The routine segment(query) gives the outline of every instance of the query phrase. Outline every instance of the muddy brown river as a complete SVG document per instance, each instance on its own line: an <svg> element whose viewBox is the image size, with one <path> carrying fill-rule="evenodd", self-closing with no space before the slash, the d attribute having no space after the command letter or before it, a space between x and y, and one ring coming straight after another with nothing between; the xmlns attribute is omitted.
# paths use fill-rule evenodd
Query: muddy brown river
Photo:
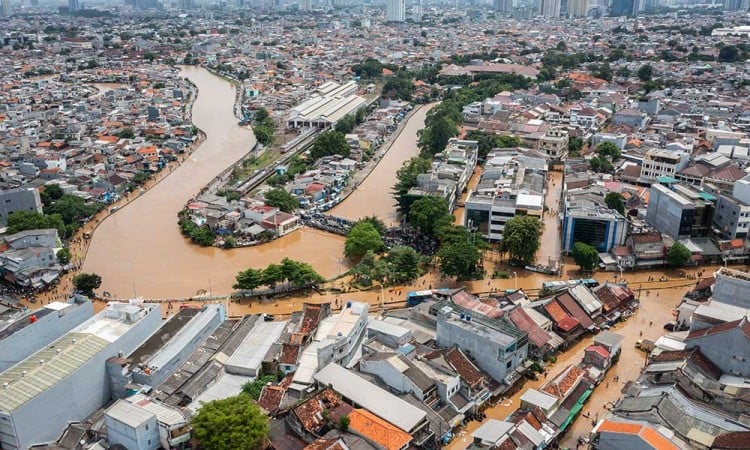
<svg viewBox="0 0 750 450"><path fill-rule="evenodd" d="M229 250L197 247L182 237L177 226L177 213L187 201L216 175L244 155L256 143L252 132L239 126L232 112L235 92L231 84L201 68L186 67L182 74L198 86L199 92L193 107L193 122L206 133L207 139L183 164L142 195L103 220L94 233L83 267L83 272L95 272L103 278L100 292L107 291L116 297L140 296L154 298L187 297L205 289L215 295L229 293L237 272L249 267L259 268L288 257L310 263L325 277L336 276L343 251L343 238L311 229L302 229L263 246ZM411 118L382 162L388 166L382 171L375 170L361 186L363 195L353 194L337 208L349 218L376 214L389 221L396 216L394 202L390 196L391 174L407 159L415 154L416 133L423 125L425 111L419 111ZM385 182L379 178L389 176Z"/></svg>

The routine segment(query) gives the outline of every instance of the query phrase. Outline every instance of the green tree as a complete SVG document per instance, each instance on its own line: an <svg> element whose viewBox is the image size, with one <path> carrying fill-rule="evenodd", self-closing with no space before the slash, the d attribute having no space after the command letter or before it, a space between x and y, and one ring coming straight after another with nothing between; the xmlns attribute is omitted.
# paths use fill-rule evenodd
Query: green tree
<svg viewBox="0 0 750 450"><path fill-rule="evenodd" d="M50 185L46 185L40 192L40 197L45 207L49 205L55 201L59 200L64 194L63 190L56 184L52 184Z"/></svg>
<svg viewBox="0 0 750 450"><path fill-rule="evenodd" d="M57 252L56 256L59 262L64 265L68 264L71 258L71 254L68 248L62 248Z"/></svg>
<svg viewBox="0 0 750 450"><path fill-rule="evenodd" d="M739 55L738 48L732 45L728 45L730 46L725 46L720 49L718 57L718 62L727 62L731 63L736 61Z"/></svg>
<svg viewBox="0 0 750 450"><path fill-rule="evenodd" d="M268 430L267 419L249 395L241 394L236 396L212 401L203 404L191 421L194 437L199 443L201 448L208 450L260 450L266 447Z"/></svg>
<svg viewBox="0 0 750 450"><path fill-rule="evenodd" d="M74 277L73 282L74 287L80 292L87 296L92 297L94 296L94 290L99 288L101 284L101 278L98 274L94 273L80 273Z"/></svg>
<svg viewBox="0 0 750 450"><path fill-rule="evenodd" d="M572 255L575 262L585 271L590 271L594 269L599 260L597 248L582 242L575 242L572 251Z"/></svg>
<svg viewBox="0 0 750 450"><path fill-rule="evenodd" d="M12 234L27 230L42 229L57 229L59 235L63 237L67 235L65 224L60 215L45 215L32 211L16 211L9 214L7 221L7 230L8 234Z"/></svg>
<svg viewBox="0 0 750 450"><path fill-rule="evenodd" d="M568 150L570 156L575 157L579 156L584 143L582 138L578 137L574 137L569 139Z"/></svg>
<svg viewBox="0 0 750 450"><path fill-rule="evenodd" d="M78 227L80 220L89 218L99 211L99 206L92 204L88 204L80 197L73 195L63 195L62 197L45 208L45 214L50 215L59 214L66 225L74 229Z"/></svg>
<svg viewBox="0 0 750 450"><path fill-rule="evenodd" d="M609 208L617 211L621 214L625 214L625 203L622 194L615 192L609 192L605 197L604 201Z"/></svg>
<svg viewBox="0 0 750 450"><path fill-rule="evenodd" d="M603 142L598 144L595 151L599 156L609 157L613 161L617 160L620 157L621 153L620 149L614 144L610 142Z"/></svg>
<svg viewBox="0 0 750 450"><path fill-rule="evenodd" d="M335 131L342 132L340 133L348 134L352 132L356 126L356 117L350 114L339 120L335 127Z"/></svg>
<svg viewBox="0 0 750 450"><path fill-rule="evenodd" d="M350 148L346 141L344 133L335 130L321 133L316 139L310 151L310 156L313 161L325 156L338 155L345 157L350 156Z"/></svg>
<svg viewBox="0 0 750 450"><path fill-rule="evenodd" d="M541 224L537 218L530 216L523 215L516 216L507 221L504 228L501 244L501 249L509 254L511 259L524 264L528 264L532 263L540 244Z"/></svg>
<svg viewBox="0 0 750 450"><path fill-rule="evenodd" d="M252 399L257 401L260 397L263 388L269 383L274 383L277 381L277 377L273 375L269 374L258 377L252 381L246 382L242 387L242 393L249 395Z"/></svg>
<svg viewBox="0 0 750 450"><path fill-rule="evenodd" d="M465 241L457 241L442 246L438 252L438 256L440 260L440 269L442 273L448 276L454 276L460 279L468 279L476 275L478 271L478 266L482 255L478 248L470 243Z"/></svg>
<svg viewBox="0 0 750 450"><path fill-rule="evenodd" d="M289 213L299 208L299 202L294 196L283 189L278 188L267 191L264 195L266 205L278 208L282 211Z"/></svg>
<svg viewBox="0 0 750 450"><path fill-rule="evenodd" d="M274 290L277 284L284 281L284 273L282 268L280 265L271 263L262 272L262 279L263 285L265 285Z"/></svg>
<svg viewBox="0 0 750 450"><path fill-rule="evenodd" d="M381 237L385 235L388 231L384 222L376 216L372 215L373 216L368 216L361 219L357 222L365 222L369 223L377 230Z"/></svg>
<svg viewBox="0 0 750 450"><path fill-rule="evenodd" d="M409 189L417 185L417 179L418 175L428 172L431 168L431 164L430 160L418 157L414 157L406 161L398 171L396 175L397 181L393 188L393 193L398 203L400 212L406 215L414 199L407 196Z"/></svg>
<svg viewBox="0 0 750 450"><path fill-rule="evenodd" d="M420 273L420 266L422 259L420 255L413 248L406 246L398 246L391 249L383 259L386 263L390 265L391 279L393 283L406 283L419 277Z"/></svg>
<svg viewBox="0 0 750 450"><path fill-rule="evenodd" d="M374 226L369 222L357 222L351 229L347 235L344 250L344 254L349 258L355 259L363 257L369 251L376 253L382 251L384 245L380 234Z"/></svg>
<svg viewBox="0 0 750 450"><path fill-rule="evenodd" d="M433 123L419 132L419 146L423 155L430 157L435 154L441 152L445 149L450 138L457 136L459 133L458 125L449 118L441 115L435 119Z"/></svg>
<svg viewBox="0 0 750 450"><path fill-rule="evenodd" d="M637 74L638 78L643 82L649 81L652 79L653 73L653 68L652 66L648 64L644 64L638 69Z"/></svg>
<svg viewBox="0 0 750 450"><path fill-rule="evenodd" d="M318 284L324 281L324 278L314 270L310 264L284 258L281 265L286 280L294 287L299 287Z"/></svg>
<svg viewBox="0 0 750 450"><path fill-rule="evenodd" d="M670 265L677 266L683 266L687 264L690 260L692 256L691 252L686 246L679 242L675 242L669 250L667 255L667 259Z"/></svg>
<svg viewBox="0 0 750 450"><path fill-rule="evenodd" d="M521 146L521 140L518 136L508 135L502 135L497 138L496 146L499 148L513 148Z"/></svg>
<svg viewBox="0 0 750 450"><path fill-rule="evenodd" d="M615 74L619 77L627 78L631 76L631 71L625 66L621 66L623 67L618 68Z"/></svg>
<svg viewBox="0 0 750 450"><path fill-rule="evenodd" d="M422 233L426 235L434 235L437 224L445 220L445 218L450 216L447 202L442 197L428 196L424 196L415 201L411 206L409 210L408 217L410 224Z"/></svg>
<svg viewBox="0 0 750 450"><path fill-rule="evenodd" d="M197 244L206 247L211 246L215 243L216 238L215 234L207 227L196 227L190 236L192 241Z"/></svg>
<svg viewBox="0 0 750 450"><path fill-rule="evenodd" d="M249 268L236 274L236 282L233 286L233 289L248 290L252 292L260 286L263 285L263 271L253 268Z"/></svg>

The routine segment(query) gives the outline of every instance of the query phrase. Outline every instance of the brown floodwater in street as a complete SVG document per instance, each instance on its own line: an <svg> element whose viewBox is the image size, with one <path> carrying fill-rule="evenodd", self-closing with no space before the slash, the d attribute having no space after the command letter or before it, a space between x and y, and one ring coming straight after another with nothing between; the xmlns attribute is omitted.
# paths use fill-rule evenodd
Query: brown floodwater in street
<svg viewBox="0 0 750 450"><path fill-rule="evenodd" d="M177 213L189 198L194 195L216 175L248 152L256 142L252 132L239 126L232 112L236 92L230 83L200 68L186 67L182 73L198 86L199 92L193 108L193 122L207 134L205 142L180 166L166 176L160 175L158 184L101 221L93 236L83 267L83 272L95 272L103 278L100 292L107 291L117 297L124 298L135 294L149 298L189 297L203 289L217 295L230 292L236 273L248 267L262 267L287 257L311 263L324 277L334 276L337 270L337 257L343 253L343 238L311 229L303 229L265 245L225 251L217 248L203 248L192 244L182 237L177 226Z"/></svg>
<svg viewBox="0 0 750 450"><path fill-rule="evenodd" d="M559 215L561 193L563 176L562 172L550 171L544 205L548 208L544 213L543 218L544 227L540 240L540 246L536 256L536 260L537 264L552 266L551 262L560 259L561 237Z"/></svg>
<svg viewBox="0 0 750 450"><path fill-rule="evenodd" d="M396 182L396 173L407 159L418 156L417 134L420 129L424 128L426 114L435 104L429 104L421 107L411 115L401 131L395 139L378 164L361 185L344 201L328 212L335 216L355 220L368 216L377 215L388 227L398 225L400 219L395 198L391 195L392 189Z"/></svg>

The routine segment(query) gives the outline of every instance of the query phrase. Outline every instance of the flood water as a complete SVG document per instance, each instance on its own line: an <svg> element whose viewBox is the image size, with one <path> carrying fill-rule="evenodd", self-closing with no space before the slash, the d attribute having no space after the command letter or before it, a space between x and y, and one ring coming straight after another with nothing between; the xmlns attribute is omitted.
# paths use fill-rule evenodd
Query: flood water
<svg viewBox="0 0 750 450"><path fill-rule="evenodd" d="M182 237L177 226L177 213L190 197L194 195L216 175L244 155L256 143L252 132L238 126L232 111L235 95L233 85L201 68L186 67L182 74L198 85L199 93L193 108L193 122L208 135L205 142L179 167L142 195L103 220L94 234L83 267L84 272L95 272L103 278L100 292L106 291L119 298L135 295L150 298L167 298L192 296L203 289L215 295L229 293L237 272L249 267L260 268L286 257L311 263L323 277L331 277L346 268L340 265L344 240L338 236L304 228L273 242L260 246L229 250L197 247ZM375 214L387 222L396 222L394 202L390 193L396 171L404 160L416 154L416 131L423 126L426 107L414 115L381 163L362 185L362 193L356 192L341 204L335 214L355 218Z"/></svg>
<svg viewBox="0 0 750 450"><path fill-rule="evenodd" d="M424 127L426 114L435 104L423 106L412 114L400 133L395 139L386 154L367 178L346 200L329 212L333 215L349 219L356 220L366 216L375 215L381 219L387 226L396 226L399 220L396 200L389 194L396 182L396 173L406 159L418 156L419 152L417 145L417 132Z"/></svg>
<svg viewBox="0 0 750 450"><path fill-rule="evenodd" d="M256 142L251 132L238 126L232 111L235 93L231 84L199 68L187 67L182 75L191 79L200 89L193 110L193 120L207 135L206 141L179 167L140 197L105 219L94 233L83 267L83 272L95 272L102 277L101 291L107 291L118 297L127 297L136 292L138 296L157 298L191 296L200 290L210 290L215 294L229 293L237 272L248 267L261 267L286 257L310 262L324 276L333 276L336 271L336 257L342 254L343 238L313 230L303 229L266 245L228 251L215 248L202 248L192 244L182 237L177 226L177 213L189 198L194 195L217 174L244 155Z"/></svg>

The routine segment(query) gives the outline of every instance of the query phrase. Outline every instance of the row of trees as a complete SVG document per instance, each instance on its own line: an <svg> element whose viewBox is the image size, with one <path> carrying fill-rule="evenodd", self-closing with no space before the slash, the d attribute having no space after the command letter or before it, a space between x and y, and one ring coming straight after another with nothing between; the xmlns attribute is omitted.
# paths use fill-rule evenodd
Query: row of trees
<svg viewBox="0 0 750 450"><path fill-rule="evenodd" d="M350 154L350 148L346 141L344 132L332 130L321 133L318 137L317 137L310 150L310 158L314 161L325 156L339 155L343 157L348 157Z"/></svg>
<svg viewBox="0 0 750 450"><path fill-rule="evenodd" d="M272 263L263 269L259 269L249 268L236 274L236 282L233 286L234 289L253 291L261 286L266 286L273 289L280 283L284 283L293 287L301 287L318 284L324 281L323 277L315 271L310 264L293 260L285 257L279 264Z"/></svg>
<svg viewBox="0 0 750 450"><path fill-rule="evenodd" d="M8 233L15 233L26 230L55 228L63 239L73 235L83 222L91 217L101 209L102 204L88 204L82 198L72 195L63 194L61 189L57 186L48 186L40 195L45 206L42 214L35 211L17 211L10 214L7 221Z"/></svg>
<svg viewBox="0 0 750 450"><path fill-rule="evenodd" d="M506 135L499 135L495 133L476 130L472 130L466 133L465 139L478 141L478 157L484 159L487 155L487 154L495 148L512 148L521 146L521 141L518 136Z"/></svg>
<svg viewBox="0 0 750 450"><path fill-rule="evenodd" d="M276 130L276 125L274 121L270 116L267 110L262 108L255 112L252 125L253 131L257 139L261 144L266 145L272 143L274 134Z"/></svg>

